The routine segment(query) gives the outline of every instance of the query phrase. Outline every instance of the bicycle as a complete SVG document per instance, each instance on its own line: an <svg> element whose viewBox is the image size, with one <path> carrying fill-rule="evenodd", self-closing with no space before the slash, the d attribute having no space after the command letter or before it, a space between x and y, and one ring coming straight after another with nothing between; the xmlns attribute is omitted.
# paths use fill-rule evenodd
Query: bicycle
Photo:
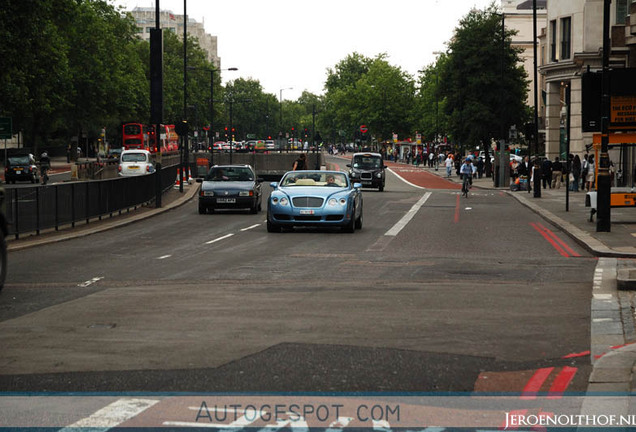
<svg viewBox="0 0 636 432"><path fill-rule="evenodd" d="M470 183L471 177L468 175L464 174L463 176L462 191L462 195L467 198L470 187Z"/></svg>
<svg viewBox="0 0 636 432"><path fill-rule="evenodd" d="M40 174L42 181L42 185L46 185L49 179L48 172L50 168L48 165L41 165L40 170Z"/></svg>

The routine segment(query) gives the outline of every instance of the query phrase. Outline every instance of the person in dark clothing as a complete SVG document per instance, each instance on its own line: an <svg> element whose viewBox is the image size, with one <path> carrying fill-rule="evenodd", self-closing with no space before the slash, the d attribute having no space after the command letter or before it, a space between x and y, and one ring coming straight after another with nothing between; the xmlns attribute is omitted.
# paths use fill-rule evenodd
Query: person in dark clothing
<svg viewBox="0 0 636 432"><path fill-rule="evenodd" d="M563 165L558 156L557 156L552 164L552 188L560 189L561 185L563 170Z"/></svg>
<svg viewBox="0 0 636 432"><path fill-rule="evenodd" d="M306 156L303 152L300 156L295 162L293 167L293 171L301 170L305 170L307 169Z"/></svg>
<svg viewBox="0 0 636 432"><path fill-rule="evenodd" d="M549 159L545 159L542 163L541 165L542 179L543 188L551 188L552 174L552 163Z"/></svg>
<svg viewBox="0 0 636 432"><path fill-rule="evenodd" d="M534 159L534 163L531 172L531 177L533 181L534 185L534 198L541 198L541 184L543 177L542 173L541 162L538 157Z"/></svg>

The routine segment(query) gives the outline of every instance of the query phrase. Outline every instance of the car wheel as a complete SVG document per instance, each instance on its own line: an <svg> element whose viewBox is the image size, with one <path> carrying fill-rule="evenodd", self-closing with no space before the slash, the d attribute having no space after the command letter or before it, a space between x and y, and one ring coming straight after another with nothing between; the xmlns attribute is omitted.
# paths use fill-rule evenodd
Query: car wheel
<svg viewBox="0 0 636 432"><path fill-rule="evenodd" d="M199 206L198 209L199 214L206 214L207 212L207 211L206 207L202 206Z"/></svg>
<svg viewBox="0 0 636 432"><path fill-rule="evenodd" d="M352 216L349 222L344 226L342 228L343 231L349 233L354 233L355 231L355 222L356 224L355 217L355 207L352 212Z"/></svg>
<svg viewBox="0 0 636 432"><path fill-rule="evenodd" d="M259 210L259 208L258 204L255 204L254 206L250 208L250 213L253 214L257 214Z"/></svg>
<svg viewBox="0 0 636 432"><path fill-rule="evenodd" d="M384 184L380 184L379 188L378 188L381 193L384 189Z"/></svg>
<svg viewBox="0 0 636 432"><path fill-rule="evenodd" d="M356 219L355 220L355 229L359 229L358 230L362 229L363 223L363 214L361 210L360 216Z"/></svg>
<svg viewBox="0 0 636 432"><path fill-rule="evenodd" d="M5 281L7 273L7 251L5 238L1 229L0 231L0 291L4 286Z"/></svg>
<svg viewBox="0 0 636 432"><path fill-rule="evenodd" d="M268 218L267 223L267 231L271 233L280 233L281 231L281 226L270 222Z"/></svg>

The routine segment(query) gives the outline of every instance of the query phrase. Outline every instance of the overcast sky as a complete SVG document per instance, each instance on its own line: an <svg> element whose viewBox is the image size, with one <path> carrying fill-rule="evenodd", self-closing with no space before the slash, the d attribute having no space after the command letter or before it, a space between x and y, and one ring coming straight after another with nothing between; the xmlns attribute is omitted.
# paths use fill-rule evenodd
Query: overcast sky
<svg viewBox="0 0 636 432"><path fill-rule="evenodd" d="M434 62L434 52L444 50L460 20L474 7L482 10L494 0L235 0L187 0L187 12L189 17L205 24L206 32L218 36L218 51L222 68L237 67L237 72L224 71L222 75L224 82L238 77L258 79L266 92L279 96L281 88L294 87L283 91L283 99L297 99L304 90L319 94L323 94L327 71L354 51L370 57L387 52L389 62L415 77L418 70ZM109 0L116 5L121 5L130 11L136 6L155 8L155 0ZM183 15L184 0L160 0L160 9Z"/></svg>

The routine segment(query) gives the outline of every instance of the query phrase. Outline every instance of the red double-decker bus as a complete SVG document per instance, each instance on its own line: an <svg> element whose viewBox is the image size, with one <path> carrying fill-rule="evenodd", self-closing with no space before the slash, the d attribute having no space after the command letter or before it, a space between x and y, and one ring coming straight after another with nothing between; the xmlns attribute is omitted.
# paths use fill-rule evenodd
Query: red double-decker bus
<svg viewBox="0 0 636 432"><path fill-rule="evenodd" d="M124 123L122 126L122 146L123 150L136 149L150 150L148 127L140 123Z"/></svg>
<svg viewBox="0 0 636 432"><path fill-rule="evenodd" d="M141 123L135 123L131 122L122 124L122 147L124 150L133 149L141 149L150 151L152 153L156 153L160 149L162 153L178 152L178 135L176 134L174 125L160 125L159 134L155 134L155 125L145 125Z"/></svg>

